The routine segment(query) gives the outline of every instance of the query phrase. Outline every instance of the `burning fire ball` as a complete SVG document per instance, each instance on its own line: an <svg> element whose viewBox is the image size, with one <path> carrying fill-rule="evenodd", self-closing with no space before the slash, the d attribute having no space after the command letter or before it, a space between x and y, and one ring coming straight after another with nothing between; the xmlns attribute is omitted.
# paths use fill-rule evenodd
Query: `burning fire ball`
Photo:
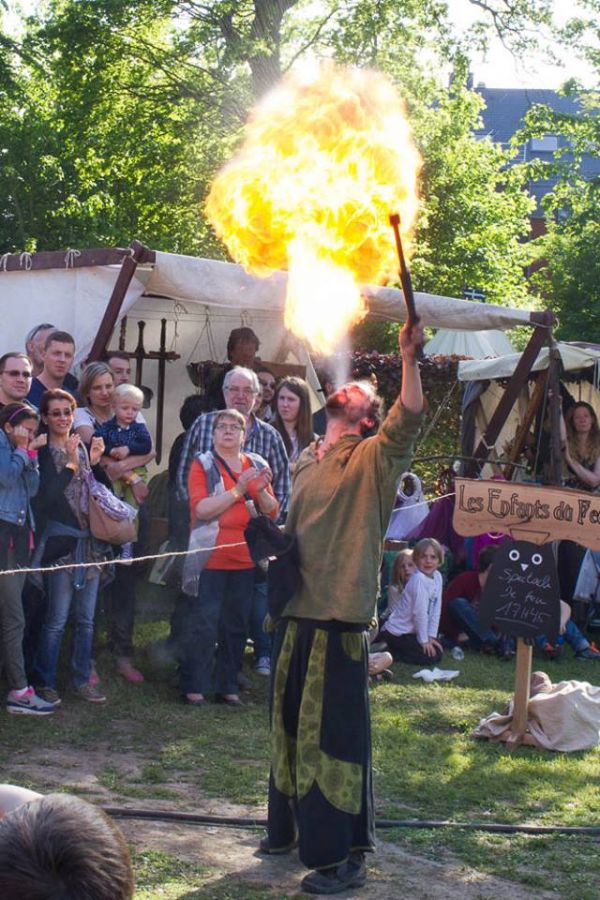
<svg viewBox="0 0 600 900"><path fill-rule="evenodd" d="M365 283L385 283L396 275L397 257L388 215L398 211L407 252L418 209L417 179L421 163L401 99L394 85L379 72L324 64L312 71L289 75L250 113L243 144L236 156L217 174L205 205L208 218L235 261L257 276L267 276L277 269L288 271L285 325L319 352L332 353L350 326L360 320L366 312L359 285Z"/></svg>

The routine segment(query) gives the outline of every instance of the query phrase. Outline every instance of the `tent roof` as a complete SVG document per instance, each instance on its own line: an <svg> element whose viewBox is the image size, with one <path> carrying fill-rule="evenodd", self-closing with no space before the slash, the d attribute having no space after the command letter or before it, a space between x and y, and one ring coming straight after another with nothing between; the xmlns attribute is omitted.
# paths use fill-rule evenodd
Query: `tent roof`
<svg viewBox="0 0 600 900"><path fill-rule="evenodd" d="M496 358L514 352L514 348L504 333L499 330L459 331L447 329L439 329L436 334L424 347L424 353L429 356L466 357L472 359Z"/></svg>
<svg viewBox="0 0 600 900"><path fill-rule="evenodd" d="M458 380L463 381L470 381L489 380L509 378L514 371L521 357L521 353L514 353L496 359L460 361L458 368ZM563 367L567 371L574 371L600 364L600 349L583 348L564 342L557 343ZM531 371L541 371L548 367L549 347L544 347L539 353Z"/></svg>
<svg viewBox="0 0 600 900"><path fill-rule="evenodd" d="M3 319L4 346L17 348L23 346L23 336L39 321L55 322L75 336L78 362L88 355L121 269L120 262L133 253L132 248L92 250L5 255L0 261L0 299L10 314ZM287 275L280 271L264 279L249 275L241 266L225 262L142 249L141 260L130 283L118 316L118 321L126 315L138 301L143 301L146 317L150 305L155 304L166 317L178 319L178 309L219 320L219 338L245 319L260 319L263 327L282 339L285 334L283 315ZM538 322L545 314L423 293L415 293L417 311L426 326L471 331L506 328ZM406 309L401 290L368 286L363 289L371 317L386 321L406 321Z"/></svg>
<svg viewBox="0 0 600 900"><path fill-rule="evenodd" d="M174 300L230 308L239 313L240 308L276 311L280 314L284 309L287 274L279 271L265 279L248 274L240 265L218 261L164 253L156 251L156 260L145 288L145 294L170 298ZM415 297L417 311L425 326L452 328L464 330L504 329L530 323L531 311L511 308L416 292ZM406 321L406 312L402 292L398 289L367 286L362 289L371 315L382 320L393 321Z"/></svg>

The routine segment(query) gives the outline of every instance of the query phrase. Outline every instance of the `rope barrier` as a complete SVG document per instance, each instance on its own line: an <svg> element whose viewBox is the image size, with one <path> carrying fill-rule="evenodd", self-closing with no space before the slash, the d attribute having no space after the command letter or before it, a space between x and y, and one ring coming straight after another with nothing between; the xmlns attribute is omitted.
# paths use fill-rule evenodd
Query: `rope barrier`
<svg viewBox="0 0 600 900"><path fill-rule="evenodd" d="M156 561L156 560L188 556L204 552L246 546L246 541L232 543L220 544L210 547L201 547L193 550L171 551L154 554L149 554L125 560L117 558L84 563L67 563L42 567L28 567L0 570L0 576L40 574L45 574L73 569L90 568L98 568L116 565L131 565L132 563ZM455 495L453 492L411 505L411 509L425 505L429 505Z"/></svg>

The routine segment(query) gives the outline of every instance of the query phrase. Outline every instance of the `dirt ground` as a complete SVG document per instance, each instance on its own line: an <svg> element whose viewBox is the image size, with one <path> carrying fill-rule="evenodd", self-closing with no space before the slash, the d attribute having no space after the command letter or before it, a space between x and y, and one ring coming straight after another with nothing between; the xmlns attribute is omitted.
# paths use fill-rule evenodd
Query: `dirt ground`
<svg viewBox="0 0 600 900"><path fill-rule="evenodd" d="M305 872L295 853L272 858L258 854L256 850L261 831L256 829L187 825L148 820L120 819L119 823L132 847L139 851L148 850L163 851L181 860L204 866L214 873L210 883L217 885L221 879L236 879L257 889L265 885L265 898L272 894L289 897L304 896L298 887ZM347 896L355 898L368 897L372 900L402 900L408 896L417 900L493 900L527 900L532 897L556 899L558 895L551 892L533 892L530 888L481 873L461 864L439 863L410 854L384 840L379 840L377 853L369 859L369 878L366 888L349 892ZM106 749L91 750L65 749L54 753L40 749L13 763L11 775L16 783L33 783L48 791L56 787L73 791L100 805L187 811L208 815L265 818L266 809L246 808L204 797L191 780L160 784L179 799L127 801L100 782L94 773L104 770L107 759ZM135 781L148 760L133 753L119 753L110 763L123 777ZM238 897L243 900L243 887ZM210 885L205 894L210 897Z"/></svg>

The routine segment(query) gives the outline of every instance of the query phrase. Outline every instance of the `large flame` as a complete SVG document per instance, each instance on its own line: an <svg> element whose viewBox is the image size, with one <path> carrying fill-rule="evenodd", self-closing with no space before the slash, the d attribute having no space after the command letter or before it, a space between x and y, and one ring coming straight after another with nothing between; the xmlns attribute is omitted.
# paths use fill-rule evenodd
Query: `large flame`
<svg viewBox="0 0 600 900"><path fill-rule="evenodd" d="M410 239L417 211L417 177L421 164L401 100L393 84L380 73L325 64L310 76L293 74L285 78L250 114L241 151L216 175L206 205L207 216L233 258L251 272L264 277L279 269L289 271L285 325L321 352L331 352L349 327L366 314L359 284L387 282L397 272L398 262L388 214L400 212L405 251L410 254Z"/></svg>

